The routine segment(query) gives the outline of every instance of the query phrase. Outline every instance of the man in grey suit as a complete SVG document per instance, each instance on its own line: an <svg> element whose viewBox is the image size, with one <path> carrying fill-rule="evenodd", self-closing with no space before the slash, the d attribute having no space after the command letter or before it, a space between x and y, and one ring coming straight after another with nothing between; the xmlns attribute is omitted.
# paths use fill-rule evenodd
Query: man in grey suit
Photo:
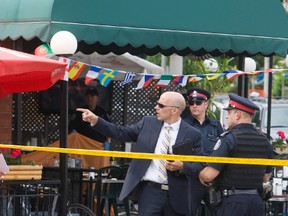
<svg viewBox="0 0 288 216"><path fill-rule="evenodd" d="M154 160L132 159L120 196L120 200L129 197L136 197L138 202L138 216L191 216L191 210L189 206L190 196L189 175L197 175L202 167L195 163L190 163L178 161ZM109 137L120 140L124 142L136 142L136 152L151 153L162 154L161 143L163 144L164 138L169 139L168 150L167 154L172 153L172 145L176 146L188 140L195 155L202 155L202 150L201 135L200 131L190 126L182 120L180 116L185 108L185 99L180 93L174 92L165 92L160 97L155 108L156 112L156 116L143 117L143 119L135 124L127 126L116 125L105 120L97 116L87 109L78 108L77 111L82 112L83 121L90 122L94 129ZM163 175L166 174L166 178L160 178L159 170L162 164L163 166L161 171ZM166 137L169 133L169 138Z"/></svg>

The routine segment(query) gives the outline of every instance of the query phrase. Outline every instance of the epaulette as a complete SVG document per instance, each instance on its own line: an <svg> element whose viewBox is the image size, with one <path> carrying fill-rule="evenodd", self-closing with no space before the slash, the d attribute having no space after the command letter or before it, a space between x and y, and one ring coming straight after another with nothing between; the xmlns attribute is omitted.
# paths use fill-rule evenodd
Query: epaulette
<svg viewBox="0 0 288 216"><path fill-rule="evenodd" d="M231 132L230 130L226 130L228 131L224 131L223 133L218 136L223 137L225 136Z"/></svg>

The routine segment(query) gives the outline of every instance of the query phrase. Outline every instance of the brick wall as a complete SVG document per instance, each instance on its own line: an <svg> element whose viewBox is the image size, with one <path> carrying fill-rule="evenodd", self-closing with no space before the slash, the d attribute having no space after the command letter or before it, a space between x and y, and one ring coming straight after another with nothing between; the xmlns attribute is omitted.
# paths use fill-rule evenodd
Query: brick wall
<svg viewBox="0 0 288 216"><path fill-rule="evenodd" d="M7 143L8 144L12 143L12 94L10 94L0 99L0 143L3 144Z"/></svg>
<svg viewBox="0 0 288 216"><path fill-rule="evenodd" d="M10 94L4 97L0 98L0 143L3 144L11 144L12 142L12 106L13 96L14 95ZM0 41L0 46L12 49L13 47L14 42L10 39L7 39L3 41Z"/></svg>

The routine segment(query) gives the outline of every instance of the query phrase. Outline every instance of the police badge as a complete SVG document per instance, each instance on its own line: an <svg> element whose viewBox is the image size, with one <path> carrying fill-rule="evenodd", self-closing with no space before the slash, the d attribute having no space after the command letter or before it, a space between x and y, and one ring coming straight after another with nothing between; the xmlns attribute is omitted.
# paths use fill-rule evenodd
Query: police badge
<svg viewBox="0 0 288 216"><path fill-rule="evenodd" d="M215 145L213 150L215 151L216 150L221 146L221 140L219 138Z"/></svg>

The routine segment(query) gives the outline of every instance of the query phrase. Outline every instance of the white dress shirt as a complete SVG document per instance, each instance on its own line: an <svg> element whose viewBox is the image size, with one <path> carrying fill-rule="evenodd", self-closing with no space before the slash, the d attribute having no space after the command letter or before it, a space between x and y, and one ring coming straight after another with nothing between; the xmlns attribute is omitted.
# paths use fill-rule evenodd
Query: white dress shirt
<svg viewBox="0 0 288 216"><path fill-rule="evenodd" d="M161 143L164 138L165 134L165 128L166 126L170 126L171 128L170 132L171 136L171 140L170 144L169 153L172 153L172 147L175 143L178 133L181 121L181 119L178 120L178 121L170 125L166 123L164 123L160 132L157 143L155 149L154 153L157 154L161 154L160 151ZM147 181L151 181L153 182L167 184L167 182L159 182L159 179L157 173L160 161L158 160L160 159L153 159L142 180Z"/></svg>

